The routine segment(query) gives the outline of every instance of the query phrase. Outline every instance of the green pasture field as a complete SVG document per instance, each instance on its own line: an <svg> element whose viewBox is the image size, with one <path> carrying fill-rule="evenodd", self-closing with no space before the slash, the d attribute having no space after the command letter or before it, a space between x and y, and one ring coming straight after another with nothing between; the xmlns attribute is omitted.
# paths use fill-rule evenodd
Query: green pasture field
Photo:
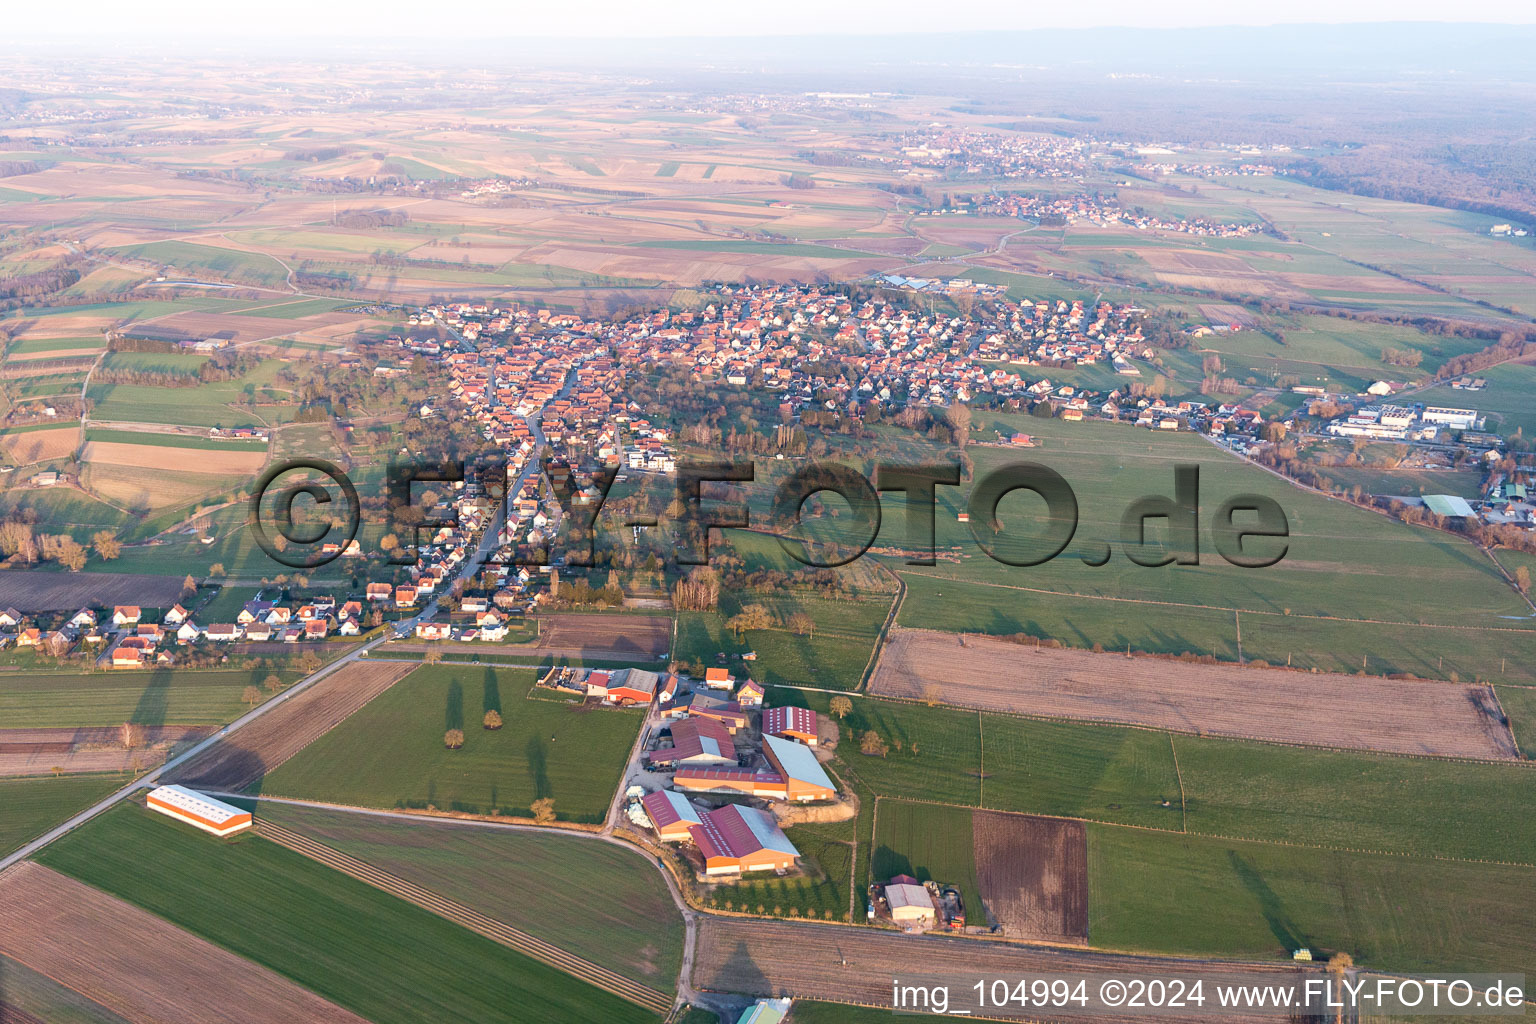
<svg viewBox="0 0 1536 1024"><path fill-rule="evenodd" d="M1530 862L1536 859L1536 771L1525 765L1401 757L1174 736L1185 791L1189 832L1226 836L1470 859Z"/></svg>
<svg viewBox="0 0 1536 1024"><path fill-rule="evenodd" d="M1408 625L1389 625L1270 614L1241 614L1243 656L1247 659L1292 666L1339 672L1367 671L1372 674L1408 673L1423 678L1536 684L1536 633L1517 620L1483 628L1428 627Z"/></svg>
<svg viewBox="0 0 1536 1024"><path fill-rule="evenodd" d="M740 671L765 684L796 685L849 690L857 688L873 647L873 638L857 639L818 630L810 637L797 636L786 628L746 631L740 641L726 625L726 615L716 612L680 612L678 618L677 642L671 656L676 660L701 662L705 667L726 664L740 667ZM737 663L733 656L755 650L757 660ZM723 662L717 656L724 651L731 660Z"/></svg>
<svg viewBox="0 0 1536 1024"><path fill-rule="evenodd" d="M258 254L180 241L161 241L118 247L114 250L121 255L171 265L175 271L194 274L203 271L237 282L270 287L283 285L288 274L275 259Z"/></svg>
<svg viewBox="0 0 1536 1024"><path fill-rule="evenodd" d="M682 961L683 925L660 873L637 852L585 836L465 827L426 820L414 823L262 801L256 813L384 870L655 988L671 992Z"/></svg>
<svg viewBox="0 0 1536 1024"><path fill-rule="evenodd" d="M1350 953L1361 967L1396 970L1533 971L1536 963L1528 937L1535 921L1528 893L1536 886L1536 868L1330 851L1088 825L1090 942L1096 947L1177 954L1286 959L1295 948L1308 947L1319 958L1339 949Z"/></svg>
<svg viewBox="0 0 1536 1024"><path fill-rule="evenodd" d="M1238 838L1463 858L1527 862L1536 846L1536 772L1525 765L1347 752L1233 740L1176 736L1160 731L1031 719L855 696L852 711L840 722L839 757L881 796L1058 816ZM778 689L771 694L774 703L802 704L828 714L831 695ZM872 729L890 746L884 757L860 754L859 739ZM1503 809L1491 820L1490 808Z"/></svg>
<svg viewBox="0 0 1536 1024"><path fill-rule="evenodd" d="M256 579L290 573L292 569L273 561L256 543L248 527L246 504L243 500L207 514L210 532L216 539L212 544L203 545L195 534L173 534L150 547L124 547L119 559L92 565L97 571L205 577L214 564L222 564L229 577ZM359 559L341 558L308 574L315 580L347 580L361 568ZM364 523L357 537L365 550L377 552L379 540L386 531L381 525ZM166 528L183 518L191 510L182 508L173 512L171 522L158 518L146 521L149 525L135 534L135 540L144 533ZM228 478L236 485L254 482Z"/></svg>
<svg viewBox="0 0 1536 1024"><path fill-rule="evenodd" d="M1197 339L1201 350L1220 353L1224 364L1223 375L1243 378L1250 369L1266 383L1272 382L1269 371L1280 365L1282 371L1303 376L1303 383L1310 383L1309 377L1331 370L1353 379L1366 378L1415 381L1425 378L1450 358L1480 350L1488 343L1478 339L1433 335L1409 326L1371 323L1309 314L1277 314L1264 319L1265 330L1245 330ZM1384 349L1419 352L1423 359L1417 368L1391 365L1381 359ZM1306 366L1321 367L1308 376L1303 373Z"/></svg>
<svg viewBox="0 0 1536 1024"><path fill-rule="evenodd" d="M269 426L270 421L290 420L297 407L265 407L259 411L231 406L249 393L258 393L270 385L283 364L277 360L268 360L251 372L239 378L187 387L162 387L92 382L88 397L95 403L91 416L98 420L160 423L202 427Z"/></svg>
<svg viewBox="0 0 1536 1024"><path fill-rule="evenodd" d="M751 254L842 259L869 258L872 254L855 250L810 244L783 243L736 240L683 239L679 240L650 240L642 242L629 243L631 247L709 252L747 253Z"/></svg>
<svg viewBox="0 0 1536 1024"><path fill-rule="evenodd" d="M25 434L48 430L69 429L77 426L69 421L54 421L35 424L31 424L0 429L0 437Z"/></svg>
<svg viewBox="0 0 1536 1024"><path fill-rule="evenodd" d="M5 808L0 816L0 855L7 854L105 796L127 784L132 775L115 774L79 774L62 776L0 779L0 805Z"/></svg>
<svg viewBox="0 0 1536 1024"><path fill-rule="evenodd" d="M649 1013L452 923L250 833L222 842L131 803L114 808L45 850L39 858L46 865L102 889L270 969L379 1024L416 1024L421 1020L503 1021L509 1005L517 1007L518 1020L559 1024L570 1020L653 1021Z"/></svg>
<svg viewBox="0 0 1536 1024"><path fill-rule="evenodd" d="M668 161L660 164L654 176L663 177L671 177L675 175L682 165L677 161Z"/></svg>
<svg viewBox="0 0 1536 1024"><path fill-rule="evenodd" d="M301 299L294 301L279 301L275 303L259 305L246 309L233 310L237 315L263 318L296 319L332 312L352 304L344 300L322 299Z"/></svg>
<svg viewBox="0 0 1536 1024"><path fill-rule="evenodd" d="M637 712L612 709L587 710L549 695L528 696L535 671L446 664L422 667L378 697L258 784L262 793L377 807L411 806L528 816L533 800L551 796L561 820L591 823L602 821L641 720ZM480 727L484 709L499 706L506 726L494 732ZM462 728L466 740L460 750L448 750L443 743L445 729Z"/></svg>
<svg viewBox="0 0 1536 1024"><path fill-rule="evenodd" d="M1531 395L1536 392L1536 366L1529 363L1507 363L1481 370L1468 376L1487 380L1487 387L1479 391L1457 390L1445 385L1435 387L1415 397L1427 405L1474 409L1487 416L1486 430L1512 437L1518 432L1528 439L1536 435L1536 402L1531 401Z"/></svg>
<svg viewBox="0 0 1536 1024"><path fill-rule="evenodd" d="M1479 470L1390 469L1373 467L1369 463L1355 467L1339 466L1317 466L1319 472L1346 490L1359 485L1365 494L1416 496L1424 494L1456 494L1471 499L1480 497L1483 475ZM1333 448L1339 452L1347 452L1347 446Z"/></svg>
<svg viewBox="0 0 1536 1024"><path fill-rule="evenodd" d="M423 244L419 237L399 238L391 234L391 229L379 228L363 233L340 230L262 228L230 234L231 240L263 249L285 253L298 250L328 251L364 255L379 251L395 254L404 252ZM256 315L294 316L299 315L285 312ZM327 311L342 303L337 302L320 311Z"/></svg>
<svg viewBox="0 0 1536 1024"><path fill-rule="evenodd" d="M876 810L874 844L871 863L872 881L884 882L897 875L910 875L921 881L934 881L959 888L969 923L981 924L987 920L976 876L972 810L960 807L881 800Z"/></svg>
<svg viewBox="0 0 1536 1024"><path fill-rule="evenodd" d="M1156 433L1118 424L1061 422L1024 416L989 416L986 425L1035 433L1043 443L1033 450L971 447L978 479L1008 462L1042 462L1065 477L1077 496L1079 525L1068 549L1049 563L1030 567L1005 566L981 552L967 525L955 521L971 488L939 488L937 526L939 550L956 552L960 558L917 569L893 564L909 584L900 624L975 632L1050 636L1075 645L1177 652L1185 650L1236 658L1235 610L1303 616L1339 616L1407 626L1428 623L1484 628L1519 628L1528 609L1488 561L1471 544L1441 532L1415 528L1300 489L1236 459L1190 433ZM1148 568L1133 564L1117 543L1109 564L1094 568L1081 560L1121 537L1121 516L1141 496L1172 495L1174 466L1180 463L1200 467L1201 565ZM1214 550L1210 524L1223 499L1252 492L1274 498L1286 513L1290 533L1285 558L1273 566L1250 570L1227 564ZM1037 535L1045 504L1027 491L1004 498L998 509L1005 533L1025 541ZM1438 600L1428 605L1402 581L1406 575L1436 579ZM902 501L885 498L884 523L901 520ZM1346 660L1357 653L1350 633L1332 653ZM1408 653L1426 656L1440 642L1410 641ZM1360 636L1369 636L1374 625L1360 622ZM1156 540L1162 527L1154 520L1148 532Z"/></svg>
<svg viewBox="0 0 1536 1024"><path fill-rule="evenodd" d="M97 441L113 443L214 451L265 451L268 446L267 442L251 439L230 439L180 434L170 434L88 427L86 431L86 442Z"/></svg>
<svg viewBox="0 0 1536 1024"><path fill-rule="evenodd" d="M68 394L72 396L78 395L86 374L81 370L59 374L53 374L22 379L17 382L16 394L17 400L24 400Z"/></svg>
<svg viewBox="0 0 1536 1024"><path fill-rule="evenodd" d="M0 491L0 515L8 515L15 512L35 513L38 522L47 523L54 532L66 530L88 532L95 529L120 526L125 518L120 511L77 490L61 488Z"/></svg>
<svg viewBox="0 0 1536 1024"><path fill-rule="evenodd" d="M1536 760L1536 688L1520 686L1499 686L1497 690L1498 699L1510 721L1511 728L1523 756L1529 760Z"/></svg>
<svg viewBox="0 0 1536 1024"><path fill-rule="evenodd" d="M190 353L114 351L107 354L102 364L104 369L184 375L192 375L211 359L207 355Z"/></svg>
<svg viewBox="0 0 1536 1024"><path fill-rule="evenodd" d="M800 824L791 827L786 834L801 854L801 865L819 873L821 877L775 878L747 876L739 882L723 884L715 890L708 902L722 907L729 901L734 909L755 912L760 905L764 914L790 918L792 909L805 918L842 921L847 919L850 905L849 884L853 858L854 822L832 824Z"/></svg>
<svg viewBox="0 0 1536 1024"><path fill-rule="evenodd" d="M259 686L269 673L267 669L234 670L160 669L150 671L116 670L87 673L39 672L0 672L0 720L9 728L34 728L112 726L127 722L149 725L216 725L231 721L246 710L241 697L246 686ZM284 671L277 673L291 683L297 673Z"/></svg>
<svg viewBox="0 0 1536 1024"><path fill-rule="evenodd" d="M104 337L98 335L75 337L47 337L29 338L24 336L11 342L5 352L10 355L15 355L63 351L90 348L105 348L106 342Z"/></svg>

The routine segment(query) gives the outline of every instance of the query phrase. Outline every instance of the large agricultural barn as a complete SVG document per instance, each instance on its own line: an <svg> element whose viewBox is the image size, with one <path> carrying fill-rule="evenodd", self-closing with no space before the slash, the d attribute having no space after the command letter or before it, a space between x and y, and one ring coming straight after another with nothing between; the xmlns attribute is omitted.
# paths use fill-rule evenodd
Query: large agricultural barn
<svg viewBox="0 0 1536 1024"><path fill-rule="evenodd" d="M836 788L809 746L792 740L764 734L764 754L785 780L785 799L792 802L803 802L834 799Z"/></svg>
<svg viewBox="0 0 1536 1024"><path fill-rule="evenodd" d="M793 867L799 853L766 811L735 805L728 805L701 815L701 823L690 828L690 836L704 857L706 875L736 874L761 870L783 870Z"/></svg>
<svg viewBox="0 0 1536 1024"><path fill-rule="evenodd" d="M672 728L673 746L650 751L646 756L650 765L701 766L736 766L737 760L733 740L724 726L711 719L690 717L676 723Z"/></svg>
<svg viewBox="0 0 1536 1024"><path fill-rule="evenodd" d="M729 792L792 802L808 802L834 799L837 791L830 778L817 760L811 748L801 743L765 734L763 751L774 770L759 770L722 765L714 766L695 763L679 768L673 777L673 788L689 792Z"/></svg>
<svg viewBox="0 0 1536 1024"><path fill-rule="evenodd" d="M798 741L814 746L818 743L818 720L816 712L810 709L797 707L772 707L764 710L762 714L762 732L765 734Z"/></svg>
<svg viewBox="0 0 1536 1024"><path fill-rule="evenodd" d="M682 794L670 791L660 790L647 795L641 800L647 815L661 840L678 842L691 840L690 828L703 823L699 813Z"/></svg>
<svg viewBox="0 0 1536 1024"><path fill-rule="evenodd" d="M178 785L165 785L152 790L146 800L147 806L161 813L221 837L229 836L252 826L252 813Z"/></svg>

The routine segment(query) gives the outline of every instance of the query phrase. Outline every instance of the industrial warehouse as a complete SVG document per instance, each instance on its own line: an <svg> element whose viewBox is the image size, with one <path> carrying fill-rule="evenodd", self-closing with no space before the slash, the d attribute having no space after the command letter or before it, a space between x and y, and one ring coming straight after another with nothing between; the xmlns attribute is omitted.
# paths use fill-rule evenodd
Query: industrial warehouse
<svg viewBox="0 0 1536 1024"><path fill-rule="evenodd" d="M146 804L152 809L220 837L225 837L250 828L253 822L251 813L178 785L165 785L152 790L146 798Z"/></svg>

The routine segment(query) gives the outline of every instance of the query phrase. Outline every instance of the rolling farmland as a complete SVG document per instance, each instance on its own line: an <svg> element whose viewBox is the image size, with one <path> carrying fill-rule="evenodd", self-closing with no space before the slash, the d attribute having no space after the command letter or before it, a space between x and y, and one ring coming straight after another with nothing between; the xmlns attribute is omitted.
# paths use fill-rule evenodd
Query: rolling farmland
<svg viewBox="0 0 1536 1024"><path fill-rule="evenodd" d="M518 1005L520 1018L538 1024L563 1024L574 1019L603 1019L625 1024L656 1020L656 1016L404 901L249 833L226 843L133 805L120 805L47 848L38 858L46 865L93 885L272 970L376 1024L413 1024L446 1016L472 1024L505 1020L507 1005Z"/></svg>
<svg viewBox="0 0 1536 1024"><path fill-rule="evenodd" d="M669 988L682 961L683 926L660 875L633 850L558 833L484 828L427 819L401 821L262 800L256 811L264 820L275 821L396 875L653 987ZM603 885L590 884L593 878L606 879Z"/></svg>

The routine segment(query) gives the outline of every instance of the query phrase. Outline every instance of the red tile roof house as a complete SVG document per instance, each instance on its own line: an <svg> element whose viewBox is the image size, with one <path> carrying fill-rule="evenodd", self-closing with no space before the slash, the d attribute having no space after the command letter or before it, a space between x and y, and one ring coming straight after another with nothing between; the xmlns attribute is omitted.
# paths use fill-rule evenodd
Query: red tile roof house
<svg viewBox="0 0 1536 1024"><path fill-rule="evenodd" d="M810 709L795 707L776 707L765 709L762 714L762 733L797 740L812 746L817 745L818 718L816 712Z"/></svg>
<svg viewBox="0 0 1536 1024"><path fill-rule="evenodd" d="M237 624L215 624L207 627L204 635L208 640L220 642L231 642L239 639L242 631Z"/></svg>
<svg viewBox="0 0 1536 1024"><path fill-rule="evenodd" d="M730 690L734 684L733 678L726 668L706 668L705 675L705 683L707 688Z"/></svg>
<svg viewBox="0 0 1536 1024"><path fill-rule="evenodd" d="M136 625L141 617L141 610L139 606L115 606L112 618L113 624L117 626Z"/></svg>
<svg viewBox="0 0 1536 1024"><path fill-rule="evenodd" d="M368 583L365 592L367 601L389 601L393 594L393 589L389 583Z"/></svg>
<svg viewBox="0 0 1536 1024"><path fill-rule="evenodd" d="M736 695L736 703L742 707L761 706L765 692L763 685L753 680L749 679L742 684Z"/></svg>
<svg viewBox="0 0 1536 1024"><path fill-rule="evenodd" d="M418 591L416 587L402 585L394 589L394 600L396 604L402 607L409 607L416 603Z"/></svg>
<svg viewBox="0 0 1536 1024"><path fill-rule="evenodd" d="M328 619L323 617L318 617L307 620L304 625L305 638L311 640L324 640L330 632L331 625Z"/></svg>
<svg viewBox="0 0 1536 1024"><path fill-rule="evenodd" d="M133 647L118 647L112 651L111 661L114 668L138 668L144 663L142 659L144 653L141 649Z"/></svg>

